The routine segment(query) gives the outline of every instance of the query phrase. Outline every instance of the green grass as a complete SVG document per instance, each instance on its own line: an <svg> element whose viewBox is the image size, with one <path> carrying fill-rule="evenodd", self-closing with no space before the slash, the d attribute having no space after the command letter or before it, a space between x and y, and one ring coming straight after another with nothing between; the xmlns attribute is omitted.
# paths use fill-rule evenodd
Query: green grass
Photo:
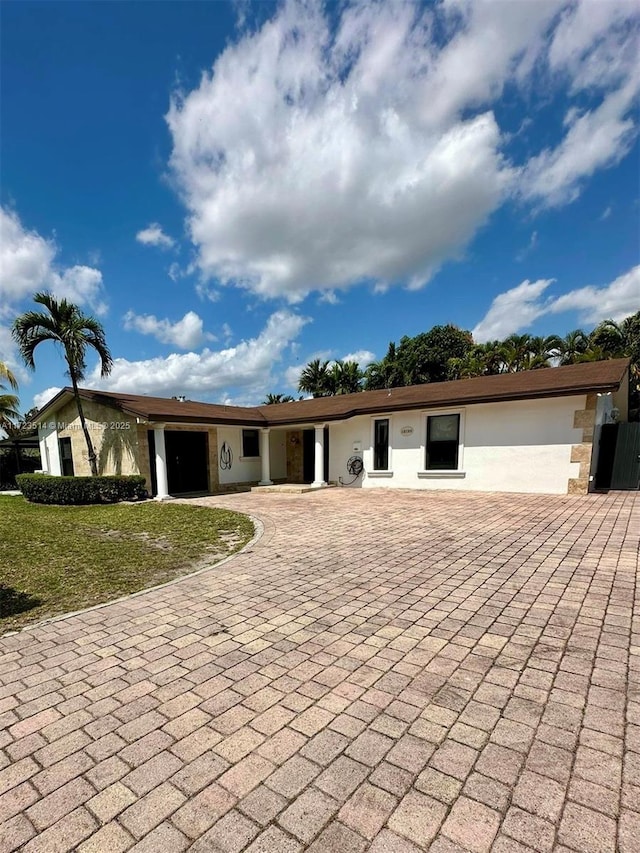
<svg viewBox="0 0 640 853"><path fill-rule="evenodd" d="M0 635L31 622L101 603L172 579L219 560L243 547L253 534L253 523L245 516L226 510L176 504L141 503L92 506L55 506L30 504L21 497L0 496Z"/></svg>

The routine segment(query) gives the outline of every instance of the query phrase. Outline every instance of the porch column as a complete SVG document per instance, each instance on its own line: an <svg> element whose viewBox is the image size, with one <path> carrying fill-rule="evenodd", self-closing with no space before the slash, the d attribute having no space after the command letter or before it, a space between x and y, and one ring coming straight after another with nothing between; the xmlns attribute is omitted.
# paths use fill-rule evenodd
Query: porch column
<svg viewBox="0 0 640 853"><path fill-rule="evenodd" d="M164 431L165 424L154 425L155 452L155 465L157 494L154 499L161 501L169 499L171 497L168 492L168 482L166 456L165 437Z"/></svg>
<svg viewBox="0 0 640 853"><path fill-rule="evenodd" d="M270 428L262 428L260 431L260 444L261 470L262 476L259 485L264 486L268 486L274 484L270 478Z"/></svg>
<svg viewBox="0 0 640 853"><path fill-rule="evenodd" d="M315 487L320 487L326 485L324 478L324 424L314 425L315 433L315 453L314 480L311 485Z"/></svg>

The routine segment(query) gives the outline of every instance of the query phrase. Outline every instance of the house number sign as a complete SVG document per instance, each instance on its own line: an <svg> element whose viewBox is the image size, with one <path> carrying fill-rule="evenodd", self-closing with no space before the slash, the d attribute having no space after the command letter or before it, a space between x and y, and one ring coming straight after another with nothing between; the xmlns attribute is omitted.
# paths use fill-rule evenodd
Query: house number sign
<svg viewBox="0 0 640 853"><path fill-rule="evenodd" d="M406 426L401 428L400 433L403 436L409 436L413 434L414 430L415 429L411 426Z"/></svg>

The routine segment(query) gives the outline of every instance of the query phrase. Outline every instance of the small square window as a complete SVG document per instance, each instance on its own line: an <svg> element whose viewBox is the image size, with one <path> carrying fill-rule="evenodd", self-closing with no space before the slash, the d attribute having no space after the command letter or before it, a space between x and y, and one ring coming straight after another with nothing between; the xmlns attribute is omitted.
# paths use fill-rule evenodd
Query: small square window
<svg viewBox="0 0 640 853"><path fill-rule="evenodd" d="M427 436L425 470L457 470L459 461L460 414L455 414L432 416L427 417Z"/></svg>
<svg viewBox="0 0 640 853"><path fill-rule="evenodd" d="M259 457L260 455L259 431L256 429L242 429L242 439L243 457Z"/></svg>

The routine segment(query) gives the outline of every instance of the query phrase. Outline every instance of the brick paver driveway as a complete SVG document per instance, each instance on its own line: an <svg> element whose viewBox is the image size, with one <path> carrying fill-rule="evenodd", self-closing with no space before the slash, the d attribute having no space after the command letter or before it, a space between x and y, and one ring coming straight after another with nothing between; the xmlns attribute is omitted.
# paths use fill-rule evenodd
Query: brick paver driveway
<svg viewBox="0 0 640 853"><path fill-rule="evenodd" d="M332 490L303 496L241 495L203 500L248 511L263 521L265 534L249 550L219 568L128 600L0 640L0 839L0 850L163 853L218 851L372 853L553 850L606 853L640 850L640 725L638 624L632 632L640 511L639 495L560 497Z"/></svg>

